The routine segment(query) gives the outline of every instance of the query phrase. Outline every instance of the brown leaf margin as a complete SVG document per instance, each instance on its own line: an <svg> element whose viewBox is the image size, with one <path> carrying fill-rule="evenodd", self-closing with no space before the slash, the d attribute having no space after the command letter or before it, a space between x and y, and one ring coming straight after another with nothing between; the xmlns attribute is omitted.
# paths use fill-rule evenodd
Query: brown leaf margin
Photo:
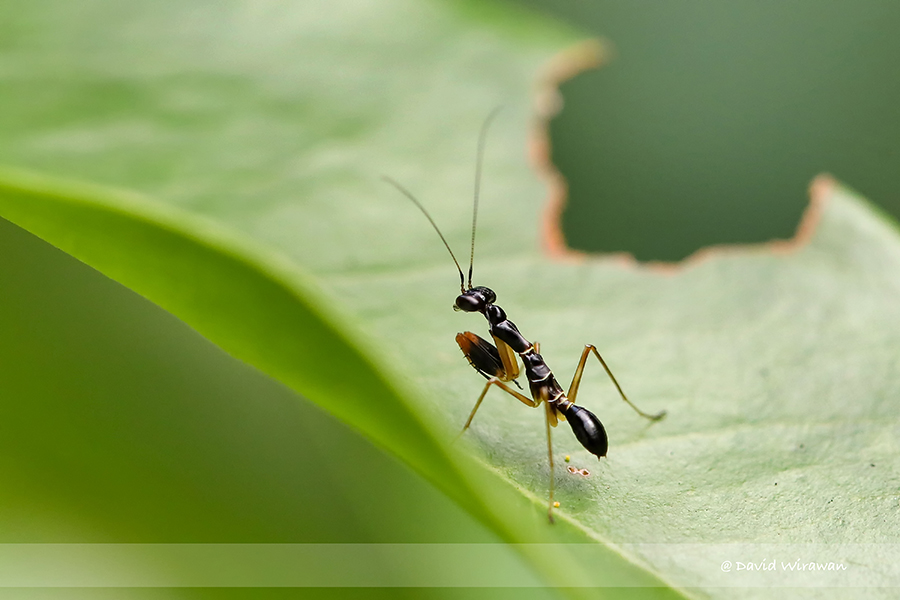
<svg viewBox="0 0 900 600"><path fill-rule="evenodd" d="M581 262L598 259L620 263L624 267L645 269L659 273L673 275L718 256L751 253L766 253L785 255L796 252L809 243L819 224L827 202L836 185L834 178L826 173L816 176L809 185L809 202L802 215L795 232L791 238L751 244L719 244L700 248L684 259L675 262L657 261L640 262L629 252L597 254L573 249L568 246L562 228L562 217L568 198L568 183L552 161L552 143L550 137L550 122L563 107L563 100L559 89L561 84L585 71L600 68L612 60L615 54L614 48L610 42L602 39L591 39L572 46L553 57L543 68L537 80L534 95L534 119L529 134L527 153L530 164L547 186L547 196L540 220L540 237L544 253L553 260L569 262Z"/></svg>

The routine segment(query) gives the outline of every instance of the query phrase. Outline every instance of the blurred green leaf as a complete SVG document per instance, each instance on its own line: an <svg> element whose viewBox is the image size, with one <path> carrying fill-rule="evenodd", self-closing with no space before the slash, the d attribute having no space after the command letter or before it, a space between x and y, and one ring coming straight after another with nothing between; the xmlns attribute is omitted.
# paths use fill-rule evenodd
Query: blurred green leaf
<svg viewBox="0 0 900 600"><path fill-rule="evenodd" d="M0 579L5 586L23 573L8 562L18 543L144 543L152 551L161 543L378 543L473 544L493 542L494 568L521 581L536 581L510 548L504 553L496 538L441 493L336 420L256 370L226 354L166 312L4 220L0 221L0 321L0 545ZM6 589L4 595L26 598L125 597L139 598L221 596L196 590L85 590L45 589ZM177 558L160 549L149 565L164 580L192 581ZM401 562L381 564L380 568L398 579L407 574ZM114 582L118 571L108 560L96 567ZM551 597L552 589L533 589L528 597ZM335 579L346 573L347 564L334 563ZM442 595L436 590L418 590L414 597ZM290 571L309 574L310 566L300 563Z"/></svg>
<svg viewBox="0 0 900 600"><path fill-rule="evenodd" d="M363 333L372 326L353 316L353 299L334 297L337 282L324 279L426 265L438 253L411 258L409 250L433 242L405 201L377 180L386 171L417 188L425 175L435 187L451 182L467 197L472 168L471 151L478 125L492 105L505 104L506 123L496 129L494 146L507 149L500 181L508 192L536 206L542 190L520 159L531 91L539 66L575 36L525 14L476 4L394 2L389 4L170 3L145 6L106 2L72 5L39 1L3 20L5 93L0 100L4 140L0 161L115 186L71 183L13 169L2 172L2 215L166 308L227 351L273 375L396 454L441 487L506 541L586 541L583 532L564 524L550 529L541 508L447 444L446 428L435 425L434 404L425 401L401 372L417 370L401 350L419 342L407 327L375 342ZM536 570L555 583L656 584L657 580L610 550L590 566L571 563L562 572L536 549L524 548ZM484 217L503 215L495 206Z"/></svg>
<svg viewBox="0 0 900 600"><path fill-rule="evenodd" d="M0 214L158 303L231 353L281 380L408 462L508 542L600 542L597 563L570 552L548 557L537 548L522 548L536 572L555 584L702 585L704 578L684 557L621 547L633 543L897 541L896 529L868 525L892 520L896 482L896 336L899 246L896 231L846 190L828 188L829 203L812 243L788 256L762 250L715 255L672 276L610 260L553 261L538 252L537 234L543 191L524 161L530 88L542 63L575 37L518 14L484 19L474 4L400 3L383 4L139 6L100 3L51 12L38 5L12 20L46 34L20 39L7 51L12 94L0 100L11 144L0 152L3 161L142 191L147 196L9 170L0 175ZM453 329L484 327L474 318L449 311L458 283L450 259L420 214L377 177L389 172L419 194L455 248L467 248L474 139L483 116L499 102L506 108L491 135L476 258L476 283L491 285L509 313L565 382L585 342L597 344L631 397L646 410L669 409L667 420L649 427L616 398L598 365L590 363L579 401L601 415L611 434L610 458L598 464L561 428L554 447L591 476L559 475L560 520L554 528L546 523L543 507L548 477L542 416L492 392L467 436L481 462L449 443L482 386L451 342Z"/></svg>

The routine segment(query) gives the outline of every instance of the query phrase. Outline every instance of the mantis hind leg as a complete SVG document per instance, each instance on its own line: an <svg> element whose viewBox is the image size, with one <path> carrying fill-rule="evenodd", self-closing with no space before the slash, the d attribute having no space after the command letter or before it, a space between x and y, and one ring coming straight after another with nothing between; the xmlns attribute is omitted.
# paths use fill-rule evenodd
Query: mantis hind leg
<svg viewBox="0 0 900 600"><path fill-rule="evenodd" d="M654 421L662 419L666 414L665 410L655 414L649 414L644 412L628 399L615 377L594 345L587 344L584 349L579 362L567 395L568 399L573 403L575 402L585 366L588 357L591 352L597 357L606 372L618 391L623 401L625 402L641 416L650 420Z"/></svg>

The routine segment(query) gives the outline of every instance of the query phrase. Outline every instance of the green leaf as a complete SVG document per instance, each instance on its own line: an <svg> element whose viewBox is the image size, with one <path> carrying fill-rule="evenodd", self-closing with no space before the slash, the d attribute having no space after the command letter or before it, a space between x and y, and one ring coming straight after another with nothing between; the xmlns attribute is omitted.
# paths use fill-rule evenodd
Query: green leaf
<svg viewBox="0 0 900 600"><path fill-rule="evenodd" d="M462 571L467 581L500 573L504 581L539 583L526 564L443 494L327 414L253 368L229 356L167 312L4 220L0 222L0 306L0 457L0 566L17 581L32 572L32 581L63 580L98 549L93 568L75 575L82 583L96 573L106 585L135 573L109 552L144 552L144 575L156 575L156 581L209 582L207 563L186 560L169 544L224 543L392 543L447 544L443 560L410 572L407 561L378 561L378 572L395 581L445 580ZM71 543L68 558L29 571L16 543ZM320 560L298 561L288 572L292 578L320 579L324 570L333 582L348 581L347 561L335 560L324 568ZM488 541L492 560L474 568L471 559L453 560L461 542L476 550ZM270 584L285 571L263 570L252 560L241 568L243 575ZM195 597L186 590L144 589L139 597ZM60 547L29 546L32 556L52 558ZM90 542L143 542L137 546L84 548ZM55 590L50 596L71 598L74 590ZM118 590L109 597L135 596L136 590ZM529 597L551 597L551 590L533 590ZM359 547L351 544L344 553L352 556ZM204 554L215 561L216 546ZM45 588L33 596L49 597Z"/></svg>
<svg viewBox="0 0 900 600"><path fill-rule="evenodd" d="M892 518L896 508L896 386L894 382L900 241L895 230L846 190L822 185L828 204L811 243L786 255L762 249L716 254L672 274L606 259L555 261L539 252L538 233L544 190L526 164L531 91L542 64L576 37L518 12L481 12L480 5L445 3L330 3L325 6L156 3L145 8L104 1L72 8L37 2L4 22L8 41L3 53L8 93L0 97L4 162L114 186L109 188L9 169L0 173L0 214L164 307L229 352L287 384L406 461L509 542L598 542L590 559L572 548L520 547L540 575L558 585L712 586L687 553L634 544L761 542L897 541ZM478 318L448 310L459 287L453 264L426 221L406 200L378 180L382 172L396 177L421 197L462 259L467 246L475 138L481 121L496 103L505 107L490 136L476 250L475 283L490 285L509 314L565 383L585 343L596 343L630 396L646 411L668 409L669 418L650 427L618 399L599 366L590 361L578 401L599 414L610 432L610 457L597 464L562 426L555 433L555 452L592 471L587 478L558 469L559 520L552 528L543 515L548 476L542 416L493 390L461 445L449 444L483 385L452 344L454 331L485 328Z"/></svg>
<svg viewBox="0 0 900 600"><path fill-rule="evenodd" d="M273 375L396 454L441 487L507 541L585 541L583 532L564 524L549 530L542 509L449 445L446 425L435 425L434 406L413 389L407 377L418 368L407 361L418 341L407 326L384 339L367 338L350 299L335 297L325 278L427 265L439 252L411 260L410 249L433 241L407 203L377 179L388 172L416 188L426 177L435 186L458 179L459 196L466 199L471 177L474 134L488 107L505 103L505 124L495 129L493 147L516 149L504 159L506 191L537 205L541 190L521 158L531 89L540 65L575 37L527 15L470 5L397 3L385 7L334 3L318 8L277 4L170 3L146 7L96 1L72 8L50 2L33 4L3 20L6 93L0 99L4 140L0 161L107 184L79 184L13 169L2 172L1 214L171 311L227 351ZM572 561L562 572L536 549L522 547L538 571L555 583L656 584L657 580L610 550L589 566ZM397 230L420 232L400 239ZM564 548L555 560L567 562ZM483 217L501 214L493 207Z"/></svg>

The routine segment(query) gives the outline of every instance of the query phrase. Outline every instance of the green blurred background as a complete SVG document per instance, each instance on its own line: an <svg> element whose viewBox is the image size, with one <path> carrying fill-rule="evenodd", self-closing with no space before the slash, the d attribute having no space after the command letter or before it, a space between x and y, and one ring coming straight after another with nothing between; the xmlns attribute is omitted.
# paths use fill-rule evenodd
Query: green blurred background
<svg viewBox="0 0 900 600"><path fill-rule="evenodd" d="M900 158L900 3L893 0L731 0L724 2L701 0L646 1L620 0L519 0L611 41L617 52L612 63L597 71L584 73L564 85L565 109L552 125L553 157L571 187L564 227L570 246L590 251L631 251L641 260L677 260L708 244L763 241L791 236L806 204L808 183L817 173L828 172L900 218L900 193L897 182Z"/></svg>

